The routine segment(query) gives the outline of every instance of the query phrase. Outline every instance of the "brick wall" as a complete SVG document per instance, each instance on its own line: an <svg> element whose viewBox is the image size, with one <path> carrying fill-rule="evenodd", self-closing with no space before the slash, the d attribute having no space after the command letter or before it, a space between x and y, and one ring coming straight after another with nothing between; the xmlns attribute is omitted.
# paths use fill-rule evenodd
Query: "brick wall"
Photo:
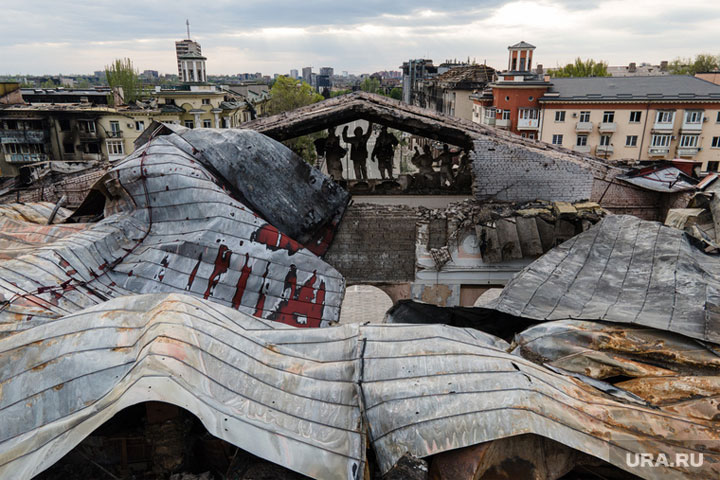
<svg viewBox="0 0 720 480"><path fill-rule="evenodd" d="M324 259L345 276L347 284L408 282L413 282L415 275L415 252L417 211L409 207L399 206L386 206L363 204L353 204L348 207L331 246Z"/></svg>
<svg viewBox="0 0 720 480"><path fill-rule="evenodd" d="M579 160L554 150L532 147L519 140L515 143L494 140L491 136L475 140L472 154L474 177L473 192L478 199L492 198L509 201L530 201L539 199L575 202L591 198L593 184L593 175L590 169Z"/></svg>

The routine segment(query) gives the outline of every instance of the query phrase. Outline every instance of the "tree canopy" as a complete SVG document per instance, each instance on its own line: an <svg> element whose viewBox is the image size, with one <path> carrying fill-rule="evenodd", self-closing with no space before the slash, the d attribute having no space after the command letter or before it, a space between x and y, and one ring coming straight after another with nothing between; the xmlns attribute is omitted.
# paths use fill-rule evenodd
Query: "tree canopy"
<svg viewBox="0 0 720 480"><path fill-rule="evenodd" d="M267 108L268 113L272 115L304 106L323 100L323 96L315 92L309 84L286 76L279 76L274 82L270 91L270 98Z"/></svg>
<svg viewBox="0 0 720 480"><path fill-rule="evenodd" d="M595 60L591 59L583 61L579 56L574 63L567 64L563 67L551 70L551 76L560 78L567 77L606 77L611 75L607 71L607 63L603 61L596 62Z"/></svg>
<svg viewBox="0 0 720 480"><path fill-rule="evenodd" d="M671 73L682 75L682 74L693 75L697 73L715 71L720 68L720 56L705 53L696 55L695 60L688 58L682 58L678 57L669 64L668 68Z"/></svg>
<svg viewBox="0 0 720 480"><path fill-rule="evenodd" d="M138 99L141 93L141 87L137 71L133 66L132 61L128 58L117 59L110 65L105 66L106 79L110 87L114 89L118 88L122 89L122 99L127 104Z"/></svg>
<svg viewBox="0 0 720 480"><path fill-rule="evenodd" d="M363 80L360 86L361 90L371 93L383 94L381 87L381 82L376 78L372 77L368 77Z"/></svg>

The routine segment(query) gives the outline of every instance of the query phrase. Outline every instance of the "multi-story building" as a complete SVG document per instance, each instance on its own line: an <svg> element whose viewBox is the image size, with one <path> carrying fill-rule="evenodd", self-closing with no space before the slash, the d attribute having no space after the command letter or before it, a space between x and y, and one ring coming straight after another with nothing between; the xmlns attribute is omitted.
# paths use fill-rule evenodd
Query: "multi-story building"
<svg viewBox="0 0 720 480"><path fill-rule="evenodd" d="M303 67L302 70L302 80L307 83L312 85L312 75L313 75L312 71L312 67Z"/></svg>
<svg viewBox="0 0 720 480"><path fill-rule="evenodd" d="M403 74L402 86L403 90L403 102L410 104L415 104L415 97L418 90L418 83L429 78L437 73L438 67L434 65L432 59L412 59L403 63L401 67Z"/></svg>
<svg viewBox="0 0 720 480"><path fill-rule="evenodd" d="M295 79L297 79L299 75L299 73L297 69L291 69L290 72L290 78Z"/></svg>
<svg viewBox="0 0 720 480"><path fill-rule="evenodd" d="M192 54L195 55L202 56L201 47L199 43L191 40L190 36L189 21L186 21L187 29L187 38L179 41L175 41L178 72L178 76L180 79L184 79L183 70L183 63L181 57Z"/></svg>
<svg viewBox="0 0 720 480"><path fill-rule="evenodd" d="M643 161L681 158L696 161L703 171L717 171L720 160L720 86L695 77L674 75L573 78L551 78L532 71L532 57L535 47L524 42L509 47L508 70L497 74L497 80L489 85L482 93L469 95L474 102L472 121L509 130L526 138L537 139L615 161Z"/></svg>
<svg viewBox="0 0 720 480"><path fill-rule="evenodd" d="M473 108L473 102L469 96L476 91L484 89L489 82L493 80L495 70L485 65L463 65L450 68L437 75L417 82L417 90L412 94L414 105L433 110L448 115L468 120L472 120Z"/></svg>
<svg viewBox="0 0 720 480"><path fill-rule="evenodd" d="M540 110L539 99L547 90L550 86L549 77L543 76L532 70L533 54L536 47L528 43L523 41L508 47L508 67L505 71L497 72L495 81L490 84L483 92L469 95L474 102L472 120L477 123L482 123L506 129L527 138L534 139L539 138L540 119Z"/></svg>
<svg viewBox="0 0 720 480"><path fill-rule="evenodd" d="M542 106L540 140L614 160L652 160L681 158L690 159L699 163L703 171L717 171L720 160L720 86L691 76L666 75L651 77L626 77L560 78L552 80L552 85L539 101Z"/></svg>
<svg viewBox="0 0 720 480"><path fill-rule="evenodd" d="M334 74L334 69L331 67L321 67L319 70L319 75L323 75L325 76L332 77Z"/></svg>
<svg viewBox="0 0 720 480"><path fill-rule="evenodd" d="M53 103L18 101L17 88L11 89L5 83L0 92L6 92L0 99L0 176L17 176L21 166L44 161L62 161L66 162L111 161L124 157L134 149L133 141L155 120L162 122L179 124L191 128L230 128L250 119L248 102L231 91L211 85L186 85L170 87L156 87L151 100L131 106L109 107L107 103L98 104L88 101L76 102L77 92L71 90L33 91L33 98L51 98ZM8 98L13 98L13 102L4 102Z"/></svg>

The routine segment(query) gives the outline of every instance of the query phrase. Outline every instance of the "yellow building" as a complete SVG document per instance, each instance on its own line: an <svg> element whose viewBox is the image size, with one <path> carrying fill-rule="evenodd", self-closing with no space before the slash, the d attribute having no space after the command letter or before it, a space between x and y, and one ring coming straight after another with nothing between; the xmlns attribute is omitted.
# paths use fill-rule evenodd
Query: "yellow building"
<svg viewBox="0 0 720 480"><path fill-rule="evenodd" d="M696 161L701 167L701 171L717 171L720 164L720 86L694 77L669 75L653 77L631 77L557 78L551 80L552 86L540 99L540 140L612 160L642 161L681 158Z"/></svg>

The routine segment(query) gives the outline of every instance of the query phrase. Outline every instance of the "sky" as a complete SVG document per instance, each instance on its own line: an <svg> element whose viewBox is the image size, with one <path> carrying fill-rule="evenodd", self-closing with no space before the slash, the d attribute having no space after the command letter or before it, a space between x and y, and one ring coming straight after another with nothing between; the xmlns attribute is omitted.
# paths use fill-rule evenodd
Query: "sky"
<svg viewBox="0 0 720 480"><path fill-rule="evenodd" d="M101 70L116 58L129 57L140 71L150 69L166 73L177 73L174 41L186 38L185 21L189 18L192 38L201 44L209 75L254 72L287 74L292 68L331 66L338 72L363 73L396 69L409 58L431 58L437 64L447 59L474 60L501 69L507 66L507 46L523 40L536 46L534 61L548 67L567 64L577 57L608 61L609 65L660 61L706 53L720 54L720 2L712 0L481 0L433 2L422 0L292 0L212 0L208 1L166 0L60 0L0 0L0 74L81 74Z"/></svg>

